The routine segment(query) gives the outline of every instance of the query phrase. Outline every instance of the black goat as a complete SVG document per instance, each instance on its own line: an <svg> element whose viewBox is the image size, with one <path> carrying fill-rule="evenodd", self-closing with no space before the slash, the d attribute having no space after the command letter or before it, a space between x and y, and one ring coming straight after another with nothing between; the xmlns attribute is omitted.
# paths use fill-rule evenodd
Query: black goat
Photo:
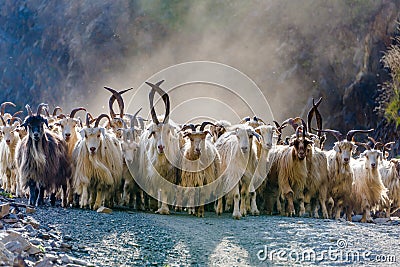
<svg viewBox="0 0 400 267"><path fill-rule="evenodd" d="M48 120L41 116L42 109L46 108L46 104L39 104L37 114L33 114L28 104L27 106L28 115L22 125L28 131L28 135L23 138L17 147L16 156L17 164L21 187L25 188L29 187L30 194L29 199L29 204L38 206L44 204L44 191L51 193L50 200L53 206L55 203L55 192L62 187L62 206L66 207L66 196L67 182L71 176L71 160L67 150L67 145L59 136L44 128L44 125L48 126Z"/></svg>

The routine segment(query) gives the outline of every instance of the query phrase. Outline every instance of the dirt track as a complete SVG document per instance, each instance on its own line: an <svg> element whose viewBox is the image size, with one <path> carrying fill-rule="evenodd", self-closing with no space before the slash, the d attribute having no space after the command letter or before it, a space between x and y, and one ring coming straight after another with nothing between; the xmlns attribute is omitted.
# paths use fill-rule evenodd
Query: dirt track
<svg viewBox="0 0 400 267"><path fill-rule="evenodd" d="M386 261L398 261L393 266L398 265L400 261L400 250L399 241L400 229L397 221L391 222L391 225L351 223L328 220L301 218L289 218L273 216L246 217L239 221L233 220L228 213L220 217L208 212L205 218L201 219L182 213L177 213L167 216L137 212L115 211L111 214L100 214L93 211L44 207L39 208L35 216L40 222L54 226L70 239L73 246L71 254L99 266L237 266L285 266L298 263L322 266L346 265L350 263L370 266L377 264L377 257L385 261L382 266L391 265Z"/></svg>

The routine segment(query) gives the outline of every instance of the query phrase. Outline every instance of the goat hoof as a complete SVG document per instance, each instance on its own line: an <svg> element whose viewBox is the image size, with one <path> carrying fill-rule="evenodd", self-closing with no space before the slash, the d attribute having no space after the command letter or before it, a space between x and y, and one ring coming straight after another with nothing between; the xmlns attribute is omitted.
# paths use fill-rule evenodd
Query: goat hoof
<svg viewBox="0 0 400 267"><path fill-rule="evenodd" d="M251 211L251 214L254 216L259 216L260 214L259 210L258 209L256 210Z"/></svg>
<svg viewBox="0 0 400 267"><path fill-rule="evenodd" d="M164 208L159 208L161 209L158 209L155 213L163 215L169 215L170 214L169 210Z"/></svg>
<svg viewBox="0 0 400 267"><path fill-rule="evenodd" d="M233 218L238 220L241 219L242 216L240 212L234 212L232 216L233 216Z"/></svg>

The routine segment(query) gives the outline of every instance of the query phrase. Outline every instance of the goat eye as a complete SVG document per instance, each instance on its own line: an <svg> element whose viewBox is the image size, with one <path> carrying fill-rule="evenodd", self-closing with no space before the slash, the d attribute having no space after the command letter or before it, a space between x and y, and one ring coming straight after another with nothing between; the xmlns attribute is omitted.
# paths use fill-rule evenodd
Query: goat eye
<svg viewBox="0 0 400 267"><path fill-rule="evenodd" d="M100 134L98 134L97 137L100 138Z"/></svg>

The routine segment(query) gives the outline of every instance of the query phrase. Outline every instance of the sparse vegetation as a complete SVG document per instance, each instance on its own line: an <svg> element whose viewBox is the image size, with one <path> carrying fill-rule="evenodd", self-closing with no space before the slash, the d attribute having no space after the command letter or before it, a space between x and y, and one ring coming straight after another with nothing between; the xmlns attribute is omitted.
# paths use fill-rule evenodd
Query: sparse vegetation
<svg viewBox="0 0 400 267"><path fill-rule="evenodd" d="M383 60L385 67L389 68L392 76L392 81L386 84L385 85L385 90L387 91L388 97L386 98L387 102L385 109L385 117L391 122L395 122L397 127L400 125L400 36L395 38L396 43L390 48L383 58Z"/></svg>

